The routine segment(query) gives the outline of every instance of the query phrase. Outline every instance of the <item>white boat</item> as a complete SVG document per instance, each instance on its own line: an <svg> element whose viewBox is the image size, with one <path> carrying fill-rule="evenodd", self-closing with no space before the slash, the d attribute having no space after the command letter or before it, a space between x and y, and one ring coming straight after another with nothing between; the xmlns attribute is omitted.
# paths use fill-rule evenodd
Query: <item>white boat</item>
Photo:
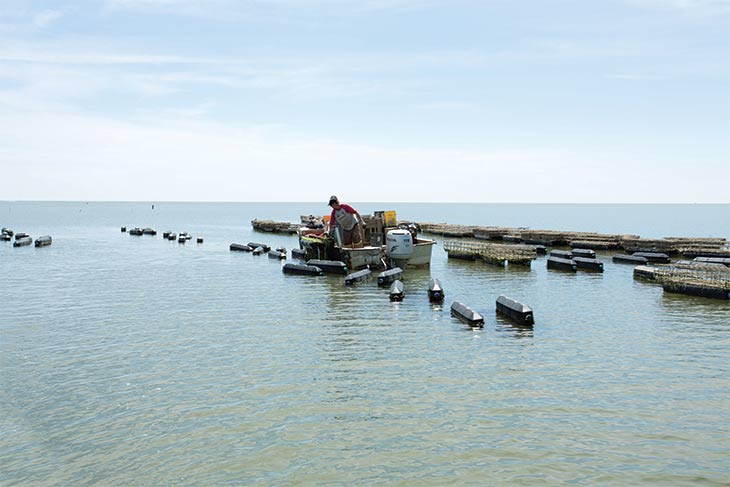
<svg viewBox="0 0 730 487"><path fill-rule="evenodd" d="M367 268L380 269L396 265L401 268L412 267L427 267L431 265L431 252L436 241L431 239L415 237L416 228L411 225L407 228L393 229L386 234L382 224L374 228L370 228L366 237L373 243L386 241L392 233L397 233L395 244L401 244L397 251L391 244L389 253L389 245L372 245L356 248L349 248L341 245L342 237L335 233L332 237L325 235L321 228L312 229L304 226L299 229L299 246L306 251L307 259L334 259L341 260L351 270Z"/></svg>
<svg viewBox="0 0 730 487"><path fill-rule="evenodd" d="M411 267L426 267L430 266L433 245L437 244L435 240L419 238L415 238L413 256L407 260L406 266Z"/></svg>

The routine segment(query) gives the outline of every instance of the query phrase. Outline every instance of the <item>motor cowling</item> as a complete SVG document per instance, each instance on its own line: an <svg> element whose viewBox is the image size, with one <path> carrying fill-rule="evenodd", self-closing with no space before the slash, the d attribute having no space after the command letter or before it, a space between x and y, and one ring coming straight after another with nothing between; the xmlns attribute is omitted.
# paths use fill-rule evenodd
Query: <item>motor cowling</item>
<svg viewBox="0 0 730 487"><path fill-rule="evenodd" d="M399 260L405 260L410 259L413 255L413 239L411 233L407 230L398 229L394 230L390 230L386 236L386 253L390 259Z"/></svg>

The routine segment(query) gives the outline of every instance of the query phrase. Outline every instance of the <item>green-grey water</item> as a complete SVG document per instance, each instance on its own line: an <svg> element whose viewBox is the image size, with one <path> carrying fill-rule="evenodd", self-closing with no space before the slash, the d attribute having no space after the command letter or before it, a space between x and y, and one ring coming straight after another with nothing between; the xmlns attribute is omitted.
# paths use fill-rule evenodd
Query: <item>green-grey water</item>
<svg viewBox="0 0 730 487"><path fill-rule="evenodd" d="M610 485L728 485L730 471L730 302L663 293L661 287L632 279L632 267L613 264L604 252L604 274L547 271L543 256L528 269L499 269L482 264L447 260L440 242L434 249L431 269L406 271L406 298L394 304L374 280L348 289L337 276L307 277L282 275L280 261L227 250L230 243L254 240L294 248L296 238L253 233L248 222L255 217L294 221L302 214L326 212L326 204L208 204L138 203L28 203L0 202L0 225L37 235L52 234L53 246L39 249L0 243L0 485L290 485L294 484L483 485L593 484ZM405 219L638 234L645 236L730 236L729 205L498 205L358 204L360 212L394 208ZM535 309L534 329L516 328L494 314L494 300L502 293L525 302ZM187 231L206 240L182 245L155 237L132 237L119 231L120 225ZM457 298L486 316L485 328L473 331L450 316L448 307ZM439 277L447 291L444 307L429 304L425 288L430 277Z"/></svg>

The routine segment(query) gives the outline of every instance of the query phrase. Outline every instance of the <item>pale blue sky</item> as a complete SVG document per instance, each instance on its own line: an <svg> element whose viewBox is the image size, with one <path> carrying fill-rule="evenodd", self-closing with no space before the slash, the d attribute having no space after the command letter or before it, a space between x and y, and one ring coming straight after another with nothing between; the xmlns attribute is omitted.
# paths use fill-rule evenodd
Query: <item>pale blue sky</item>
<svg viewBox="0 0 730 487"><path fill-rule="evenodd" d="M256 201L325 201L332 192L349 201L607 202L730 202L730 0L483 1L375 0L271 0L267 1L193 0L0 1L0 199Z"/></svg>

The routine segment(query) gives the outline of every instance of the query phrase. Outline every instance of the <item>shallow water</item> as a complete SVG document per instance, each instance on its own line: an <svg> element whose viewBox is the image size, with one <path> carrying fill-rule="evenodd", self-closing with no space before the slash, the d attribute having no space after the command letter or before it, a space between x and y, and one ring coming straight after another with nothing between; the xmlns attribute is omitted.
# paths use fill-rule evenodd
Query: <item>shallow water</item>
<svg viewBox="0 0 730 487"><path fill-rule="evenodd" d="M0 322L0 485L106 484L227 484L288 485L293 483L366 484L595 484L726 485L730 474L730 302L666 294L656 285L633 280L631 266L613 264L606 253L604 274L547 271L543 256L528 271L447 260L440 244L435 247L431 269L405 272L406 299L394 304L374 280L346 289L340 277L283 276L280 261L227 250L231 242L261 241L293 248L296 238L253 233L248 222L255 217L295 221L301 213L323 212L324 204L156 204L110 203L0 203L0 224L34 235L53 234L52 247L15 249L0 241L2 312ZM406 219L642 234L646 236L729 236L728 206L390 205L357 205L361 212L393 208ZM494 300L502 293L530 304L536 312L535 329L516 328L494 314ZM185 231L205 238L205 244L168 242L158 237L132 237L119 231L121 225ZM473 330L450 317L448 307L455 298L485 314L485 329ZM443 307L428 304L426 285L432 275L442 280L447 296Z"/></svg>

